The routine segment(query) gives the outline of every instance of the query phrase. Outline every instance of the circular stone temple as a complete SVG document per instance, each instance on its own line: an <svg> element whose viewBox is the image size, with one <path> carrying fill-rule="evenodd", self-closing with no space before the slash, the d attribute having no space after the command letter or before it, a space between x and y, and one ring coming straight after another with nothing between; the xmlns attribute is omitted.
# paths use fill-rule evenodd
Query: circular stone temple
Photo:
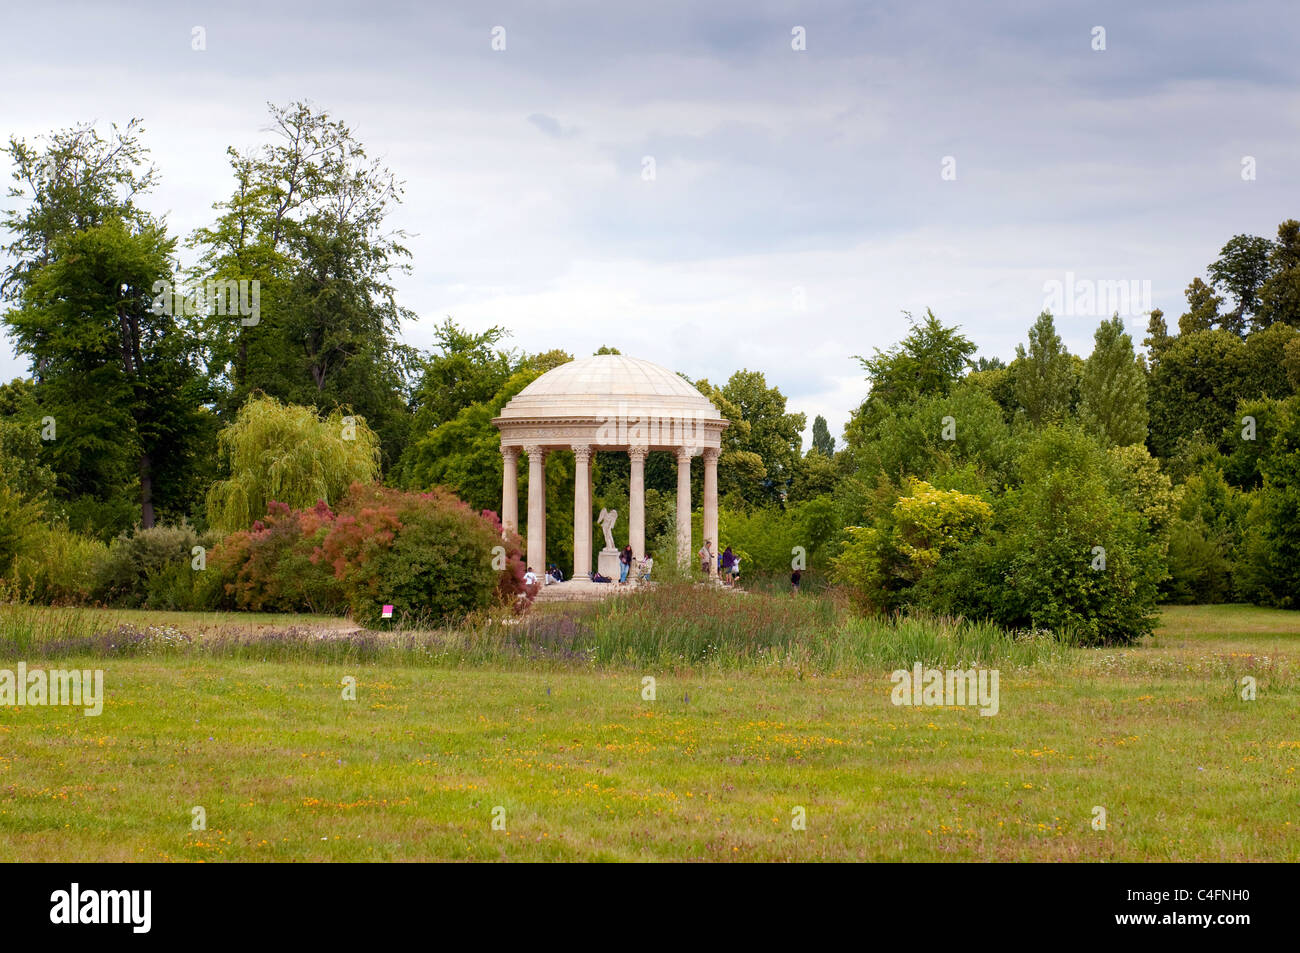
<svg viewBox="0 0 1300 953"><path fill-rule="evenodd" d="M704 467L703 533L717 549L717 465L722 431L730 425L713 404L684 378L652 362L616 355L600 355L568 362L545 373L522 390L493 421L501 433L501 450L504 460L502 523L506 529L518 532L518 460L521 452L528 456L527 561L538 573L545 571L546 510L544 464L547 452L571 449L575 458L574 557L573 579L592 575L592 524L591 458L593 450L628 452L631 466L628 540L636 560L645 557L644 466L649 450L674 451L677 461L677 559L685 565L691 557L690 459L702 455Z"/></svg>

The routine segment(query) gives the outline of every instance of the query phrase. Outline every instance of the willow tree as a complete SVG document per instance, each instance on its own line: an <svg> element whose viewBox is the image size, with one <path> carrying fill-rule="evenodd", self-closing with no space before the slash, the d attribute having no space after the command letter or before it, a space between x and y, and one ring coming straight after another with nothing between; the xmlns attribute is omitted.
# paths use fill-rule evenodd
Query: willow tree
<svg viewBox="0 0 1300 953"><path fill-rule="evenodd" d="M232 424L222 430L218 437L219 456L229 468L230 476L211 485L207 495L207 511L211 527L225 531L244 530L265 513L268 502L276 501L294 508L308 508L320 501L334 505L352 483L376 481L380 471L379 439L362 418L337 409L322 419L312 407L282 404L273 398L258 395L245 403Z"/></svg>

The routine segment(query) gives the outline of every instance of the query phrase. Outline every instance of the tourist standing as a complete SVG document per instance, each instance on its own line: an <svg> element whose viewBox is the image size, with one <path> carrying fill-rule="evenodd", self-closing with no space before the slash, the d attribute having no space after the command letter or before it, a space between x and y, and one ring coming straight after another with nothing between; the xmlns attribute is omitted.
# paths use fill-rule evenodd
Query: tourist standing
<svg viewBox="0 0 1300 953"><path fill-rule="evenodd" d="M633 553L632 548L629 543L620 553L620 584L626 584L633 560Z"/></svg>
<svg viewBox="0 0 1300 953"><path fill-rule="evenodd" d="M722 555L722 567L725 581L729 584L733 583L733 574L736 561L736 557L729 545L724 551Z"/></svg>
<svg viewBox="0 0 1300 953"><path fill-rule="evenodd" d="M704 545L697 555L700 560L702 572L706 577L710 575L710 570L714 560L714 555L711 546L711 540L705 540Z"/></svg>

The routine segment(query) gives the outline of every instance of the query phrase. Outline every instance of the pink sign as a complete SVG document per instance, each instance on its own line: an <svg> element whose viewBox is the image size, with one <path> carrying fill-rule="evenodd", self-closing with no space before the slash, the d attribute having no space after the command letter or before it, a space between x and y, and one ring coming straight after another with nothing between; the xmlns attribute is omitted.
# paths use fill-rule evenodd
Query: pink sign
<svg viewBox="0 0 1300 953"><path fill-rule="evenodd" d="M392 605L384 605L382 608L381 617L387 619L392 618L394 606Z"/></svg>

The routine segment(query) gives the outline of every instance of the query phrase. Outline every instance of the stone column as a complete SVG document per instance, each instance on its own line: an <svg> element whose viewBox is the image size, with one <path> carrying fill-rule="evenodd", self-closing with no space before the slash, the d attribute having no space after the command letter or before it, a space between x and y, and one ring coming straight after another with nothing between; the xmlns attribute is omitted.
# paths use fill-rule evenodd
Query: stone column
<svg viewBox="0 0 1300 953"><path fill-rule="evenodd" d="M691 448L681 447L676 450L678 471L676 509L677 549L677 560L680 566L689 566L691 557L691 510L690 487L690 465L692 454Z"/></svg>
<svg viewBox="0 0 1300 953"><path fill-rule="evenodd" d="M645 548L645 506L644 469L648 451L647 447L633 447L628 450L631 468L629 498L629 543L633 550L634 557L639 560L647 555Z"/></svg>
<svg viewBox="0 0 1300 953"><path fill-rule="evenodd" d="M717 464L720 450L716 448L705 448L703 451L704 467L703 533L705 540L710 541L714 555L721 551L718 536ZM717 571L717 558L710 561L709 574L715 576Z"/></svg>
<svg viewBox="0 0 1300 953"><path fill-rule="evenodd" d="M573 579L590 578L592 563L592 524L590 466L592 451L590 445L573 445L575 464L574 537L574 560Z"/></svg>
<svg viewBox="0 0 1300 953"><path fill-rule="evenodd" d="M535 446L525 447L529 460L528 517L527 532L527 563L539 576L546 571L545 558L546 549L545 490L545 449Z"/></svg>
<svg viewBox="0 0 1300 953"><path fill-rule="evenodd" d="M504 531L518 532L518 510L517 489L518 475L517 464L519 453L519 447L502 447L501 452L503 459L503 489L501 519Z"/></svg>

